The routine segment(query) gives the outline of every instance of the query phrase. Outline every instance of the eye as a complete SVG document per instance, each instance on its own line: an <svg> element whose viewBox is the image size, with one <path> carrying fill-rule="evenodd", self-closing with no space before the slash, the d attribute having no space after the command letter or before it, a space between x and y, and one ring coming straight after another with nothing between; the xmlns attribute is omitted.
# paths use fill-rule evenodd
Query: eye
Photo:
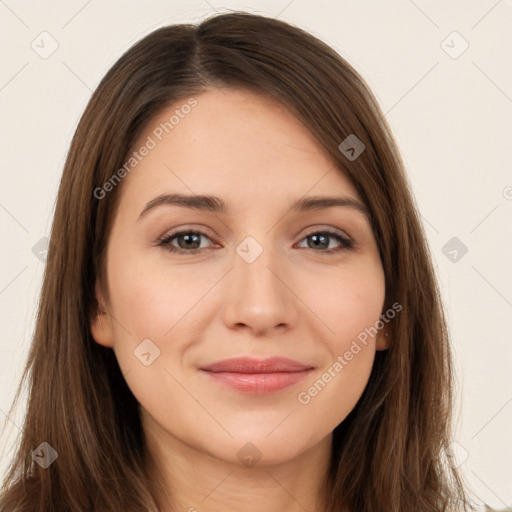
<svg viewBox="0 0 512 512"><path fill-rule="evenodd" d="M345 250L352 249L355 245L353 241L337 232L329 230L324 230L311 233L301 240L311 240L311 243L307 243L307 249L326 255L330 255ZM179 254L195 254L202 251L205 247L201 247L201 243L202 237L211 241L210 237L201 231L187 230L183 230L164 237L159 241L159 245L171 252ZM331 239L339 243L339 247L329 248ZM177 246L173 243L177 242Z"/></svg>
<svg viewBox="0 0 512 512"><path fill-rule="evenodd" d="M180 254L194 254L203 250L200 248L201 242L202 237L212 240L207 235L199 231L185 230L166 236L160 240L159 245L164 247L166 250ZM179 246L177 247L171 243L175 238Z"/></svg>
<svg viewBox="0 0 512 512"><path fill-rule="evenodd" d="M302 240L311 240L307 248L320 253L327 255L340 252L340 251L353 248L354 244L349 238L344 236L337 232L329 230L324 230L309 234ZM340 245L329 250L319 250L322 249L329 249L330 244L329 239L335 239Z"/></svg>

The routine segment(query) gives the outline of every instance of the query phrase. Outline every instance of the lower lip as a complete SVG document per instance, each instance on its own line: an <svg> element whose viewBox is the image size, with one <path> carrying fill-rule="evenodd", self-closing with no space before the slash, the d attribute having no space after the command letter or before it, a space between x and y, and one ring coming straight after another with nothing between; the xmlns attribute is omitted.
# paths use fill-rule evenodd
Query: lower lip
<svg viewBox="0 0 512 512"><path fill-rule="evenodd" d="M223 385L239 391L261 395L278 391L298 383L305 379L312 369L302 371L292 372L258 373L243 373L217 372L205 371L212 379Z"/></svg>

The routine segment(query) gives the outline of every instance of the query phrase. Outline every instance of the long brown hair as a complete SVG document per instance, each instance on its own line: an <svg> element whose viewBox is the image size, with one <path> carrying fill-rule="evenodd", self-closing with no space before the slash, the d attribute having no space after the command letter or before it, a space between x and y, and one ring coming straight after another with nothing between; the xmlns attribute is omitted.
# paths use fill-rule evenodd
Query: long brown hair
<svg viewBox="0 0 512 512"><path fill-rule="evenodd" d="M93 341L89 321L96 308L94 285L97 276L101 277L110 224L123 183L99 200L94 193L121 167L132 144L153 116L171 103L214 87L244 88L272 96L297 116L317 139L340 171L350 178L369 211L386 279L385 310L397 301L404 308L389 325L391 348L377 353L370 379L360 400L346 419L334 430L331 464L325 499L328 511L415 512L465 510L470 506L450 452L450 420L454 382L449 341L440 297L424 233L393 137L372 93L353 68L329 46L302 30L276 19L239 12L214 16L196 25L185 24L160 28L139 41L114 64L94 92L79 123L67 157L58 194L35 331L26 367L10 411L16 406L23 383L28 379L28 407L19 445L4 483L0 509L9 512L88 510L131 511L156 509L154 482L148 477L145 443L136 400L126 384L112 350ZM44 470L30 454L45 441L58 453L57 461ZM348 159L339 149L340 142L353 133L366 147L358 159Z"/></svg>

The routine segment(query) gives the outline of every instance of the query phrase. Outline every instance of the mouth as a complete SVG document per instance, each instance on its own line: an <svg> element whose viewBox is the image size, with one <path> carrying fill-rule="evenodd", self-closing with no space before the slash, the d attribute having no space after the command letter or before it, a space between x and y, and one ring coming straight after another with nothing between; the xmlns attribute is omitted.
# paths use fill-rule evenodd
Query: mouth
<svg viewBox="0 0 512 512"><path fill-rule="evenodd" d="M294 385L304 380L315 367L289 359L277 357L261 360L244 357L224 360L199 368L211 379L221 385L241 392L261 395L275 392Z"/></svg>

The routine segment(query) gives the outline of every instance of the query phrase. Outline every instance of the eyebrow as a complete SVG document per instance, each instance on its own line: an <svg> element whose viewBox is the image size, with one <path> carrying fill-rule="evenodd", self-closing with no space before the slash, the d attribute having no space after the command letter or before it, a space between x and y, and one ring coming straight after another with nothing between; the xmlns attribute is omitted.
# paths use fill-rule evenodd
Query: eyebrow
<svg viewBox="0 0 512 512"><path fill-rule="evenodd" d="M224 201L216 196L202 195L163 194L156 197L147 203L140 214L139 219L155 208L162 205L172 205L191 209L216 213L228 213L228 208ZM311 197L302 198L291 205L291 210L299 212L312 211L316 211L333 207L348 207L356 210L363 214L369 218L369 213L366 207L360 202L353 198L345 197L310 196Z"/></svg>

